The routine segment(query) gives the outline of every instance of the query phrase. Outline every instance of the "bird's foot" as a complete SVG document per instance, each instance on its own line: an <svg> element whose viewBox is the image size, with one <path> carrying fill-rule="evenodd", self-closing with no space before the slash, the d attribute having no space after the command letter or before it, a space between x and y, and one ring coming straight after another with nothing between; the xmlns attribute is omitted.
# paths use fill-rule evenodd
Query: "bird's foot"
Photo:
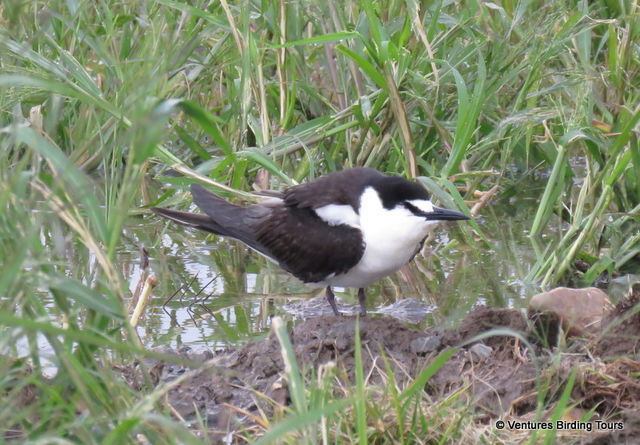
<svg viewBox="0 0 640 445"><path fill-rule="evenodd" d="M335 296L331 289L331 287L327 287L326 290L326 297L333 311L335 316L342 316L343 314L339 312L335 300Z"/></svg>
<svg viewBox="0 0 640 445"><path fill-rule="evenodd" d="M366 302L366 297L365 293L364 288L359 288L358 291L358 298L360 309L360 315L364 317L368 316L367 315Z"/></svg>

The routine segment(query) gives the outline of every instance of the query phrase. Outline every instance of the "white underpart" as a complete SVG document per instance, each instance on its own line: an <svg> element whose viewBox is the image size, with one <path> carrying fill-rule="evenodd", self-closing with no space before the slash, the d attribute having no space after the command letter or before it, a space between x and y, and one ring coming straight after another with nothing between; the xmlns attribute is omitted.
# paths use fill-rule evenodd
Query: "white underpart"
<svg viewBox="0 0 640 445"><path fill-rule="evenodd" d="M328 278L324 281L325 285L351 287L364 287L396 271L411 259L419 247L421 242L436 223L427 220L423 217L417 216L401 204L392 209L385 209L377 192L370 186L365 191L361 198L359 212L361 228L365 245L365 251L359 263L347 273ZM428 211L433 208L430 202L425 200L412 200L411 204L424 211Z"/></svg>
<svg viewBox="0 0 640 445"><path fill-rule="evenodd" d="M346 205L330 204L325 206L315 209L316 214L323 220L332 226L344 224L348 225L352 227L360 228L360 217L354 210L351 205Z"/></svg>

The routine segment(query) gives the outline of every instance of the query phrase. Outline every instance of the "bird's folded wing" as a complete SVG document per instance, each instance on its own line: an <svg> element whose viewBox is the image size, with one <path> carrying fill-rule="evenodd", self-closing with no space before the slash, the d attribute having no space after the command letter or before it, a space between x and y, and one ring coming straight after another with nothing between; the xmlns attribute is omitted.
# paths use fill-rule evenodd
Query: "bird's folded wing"
<svg viewBox="0 0 640 445"><path fill-rule="evenodd" d="M346 225L331 226L317 216L312 209L280 206L271 208L269 217L258 220L253 224L256 239L283 268L304 282L320 282L331 275L338 275L346 272L358 263L364 251L364 245L360 230Z"/></svg>

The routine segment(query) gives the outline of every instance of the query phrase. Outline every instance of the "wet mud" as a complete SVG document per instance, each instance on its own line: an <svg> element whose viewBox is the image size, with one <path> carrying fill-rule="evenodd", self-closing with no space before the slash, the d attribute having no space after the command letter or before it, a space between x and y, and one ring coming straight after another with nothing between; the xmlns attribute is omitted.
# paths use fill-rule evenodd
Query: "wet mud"
<svg viewBox="0 0 640 445"><path fill-rule="evenodd" d="M580 413L595 410L594 419L617 419L626 423L623 431L594 432L582 438L580 443L640 443L640 422L637 414L640 410L640 284L605 316L600 334L589 337L568 339L558 348L541 342L531 322L518 310L480 306L473 309L456 329L439 331L415 329L391 317L367 317L359 320L361 342L363 346L363 367L369 385L384 384L391 369L399 387L405 387L446 348L458 349L438 372L429 379L424 389L431 397L446 398L458 391L471 409L469 413L477 423L490 425L498 419L534 419L540 388L547 388L545 407L553 407L571 373L576 372L576 381L571 394ZM168 394L168 401L178 416L184 419L205 418L209 427L221 433L252 428L260 417L290 403L280 344L273 333L265 340L222 351L193 354L187 349L173 352L196 364L191 366L177 365L161 361L148 363L155 382L174 383ZM344 382L354 382L356 318L350 317L322 316L305 320L290 327L289 333L298 363L303 370L318 373L322 366L335 366ZM124 374L134 386L140 383L139 370L130 367Z"/></svg>

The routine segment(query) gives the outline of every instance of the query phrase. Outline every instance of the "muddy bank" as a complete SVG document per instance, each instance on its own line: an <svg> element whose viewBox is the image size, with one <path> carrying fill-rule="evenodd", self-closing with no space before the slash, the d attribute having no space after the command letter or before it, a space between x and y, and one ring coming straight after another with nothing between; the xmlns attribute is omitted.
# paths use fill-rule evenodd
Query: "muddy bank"
<svg viewBox="0 0 640 445"><path fill-rule="evenodd" d="M460 390L462 403L467 403L475 422L490 425L498 419L533 419L538 401L538 387L548 387L545 407L553 407L573 368L577 374L571 397L580 413L594 409L596 418L629 419L624 431L594 432L589 437L595 444L608 438L619 443L640 441L640 423L632 414L640 408L640 385L637 378L640 368L638 349L640 334L640 285L615 307L605 318L600 335L587 338L575 338L564 345L561 351L546 348L538 340L529 320L518 310L478 306L462 321L457 329L421 331L389 317L371 317L360 320L360 332L363 349L363 363L368 385L384 385L392 368L398 387L405 387L445 349L454 347L458 350L427 383L425 390L433 398L446 398ZM180 417L188 420L203 415L212 429L222 433L251 427L262 413L269 415L289 401L280 344L273 334L266 339L235 349L195 355L186 350L175 352L202 365L190 368L162 362L151 362L151 372L156 382L176 382L167 395L170 405ZM356 318L325 316L303 321L290 328L290 337L298 362L303 370L316 370L332 362L340 371L338 378L348 384L354 380L354 347ZM126 376L135 385L137 371L131 368Z"/></svg>

